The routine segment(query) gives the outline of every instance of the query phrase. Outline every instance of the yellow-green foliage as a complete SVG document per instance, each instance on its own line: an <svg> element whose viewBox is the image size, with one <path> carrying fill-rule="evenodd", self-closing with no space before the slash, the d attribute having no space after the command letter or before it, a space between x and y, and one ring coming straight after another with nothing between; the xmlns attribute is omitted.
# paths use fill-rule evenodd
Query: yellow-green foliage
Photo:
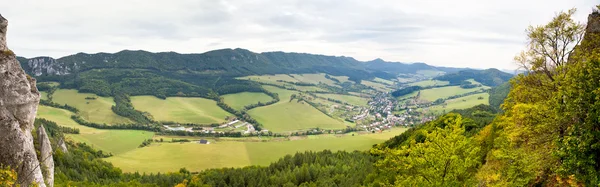
<svg viewBox="0 0 600 187"><path fill-rule="evenodd" d="M17 181L17 175L15 171L9 167L5 168L1 167L3 168L0 168L0 187L10 187L14 186Z"/></svg>

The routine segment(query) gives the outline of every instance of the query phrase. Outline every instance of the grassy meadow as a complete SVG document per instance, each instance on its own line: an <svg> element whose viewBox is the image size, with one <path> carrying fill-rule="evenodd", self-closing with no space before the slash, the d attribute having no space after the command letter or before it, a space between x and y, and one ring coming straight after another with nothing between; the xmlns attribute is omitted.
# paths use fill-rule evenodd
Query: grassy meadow
<svg viewBox="0 0 600 187"><path fill-rule="evenodd" d="M483 89L485 89L485 87L477 87L468 89L464 89L459 86L449 86L445 87L441 87L422 90L421 91L420 99L426 100L429 101L434 101L441 98L445 98L456 95L463 94L476 91Z"/></svg>
<svg viewBox="0 0 600 187"><path fill-rule="evenodd" d="M449 81L430 80L423 80L425 81L421 81L408 84L411 86L429 87L430 86L444 86L449 84Z"/></svg>
<svg viewBox="0 0 600 187"><path fill-rule="evenodd" d="M310 136L303 139L288 141L250 142L224 141L211 141L211 143L206 145L192 142L188 143L154 143L150 146L138 149L105 159L126 172L161 172L176 171L184 167L191 171L199 171L210 168L231 167L240 167L252 165L267 165L275 161L288 154L293 154L297 152L312 151L319 151L327 149L334 151L341 150L349 151L360 150L367 150L374 144L382 142L407 130L403 128L398 128L380 133L357 134L354 136L347 134L337 137L330 135L324 135Z"/></svg>
<svg viewBox="0 0 600 187"><path fill-rule="evenodd" d="M437 114L442 114L451 111L455 109L464 109L472 107L480 104L484 104L488 105L489 103L489 94L487 93L479 93L481 94L476 94L458 98L447 100L446 100L444 104L440 105L431 106L430 108L430 112ZM481 98L483 99L478 99Z"/></svg>
<svg viewBox="0 0 600 187"><path fill-rule="evenodd" d="M54 92L53 97L53 101L60 104L67 104L79 109L79 113L82 118L88 121L101 124L104 123L108 124L127 123L132 123L129 119L118 115L114 113L111 109L112 106L115 105L114 101L112 97L100 97L94 94L86 93L80 93L76 90L72 89L59 89ZM93 97L97 99L86 99L86 97Z"/></svg>
<svg viewBox="0 0 600 187"><path fill-rule="evenodd" d="M44 91L40 91L40 100L47 100L48 98L48 93Z"/></svg>
<svg viewBox="0 0 600 187"><path fill-rule="evenodd" d="M133 96L131 99L132 103L137 110L148 112L154 117L154 120L161 121L170 121L182 123L192 123L201 124L220 123L225 122L225 118L232 115L217 106L216 101L208 99L195 97L196 98L186 97L170 97L164 100L153 96Z"/></svg>
<svg viewBox="0 0 600 187"><path fill-rule="evenodd" d="M368 100L369 99L351 95L332 94L331 94L317 94L317 95L322 97L329 98L342 101L343 102L350 103L348 104L359 106L367 106L368 102Z"/></svg>
<svg viewBox="0 0 600 187"><path fill-rule="evenodd" d="M237 110L243 109L245 105L246 106L251 104L255 104L259 102L265 103L272 100L273 99L269 96L263 93L255 92L242 92L240 93L223 95L224 102L228 105L232 107Z"/></svg>
<svg viewBox="0 0 600 187"><path fill-rule="evenodd" d="M370 87L376 90L383 92L387 92L392 90L393 89L389 88L385 85L380 83L369 81L364 80L360 83L366 86Z"/></svg>
<svg viewBox="0 0 600 187"><path fill-rule="evenodd" d="M343 122L334 119L328 116L306 103L302 102L297 102L297 100L290 101L291 95L298 92L278 88L271 86L263 86L268 90L279 94L280 102L267 106L259 107L248 111L248 114L264 125L264 128L273 131L278 132L291 131L318 127L327 129L344 128L345 126Z"/></svg>
<svg viewBox="0 0 600 187"><path fill-rule="evenodd" d="M150 138L155 134L152 132L134 130L108 130L92 128L80 125L71 119L70 116L74 114L67 110L44 106L39 106L38 108L37 117L46 119L57 123L58 125L68 127L80 129L80 134L66 134L67 137L77 142L83 142L97 149L115 154L120 154L135 149L146 139Z"/></svg>

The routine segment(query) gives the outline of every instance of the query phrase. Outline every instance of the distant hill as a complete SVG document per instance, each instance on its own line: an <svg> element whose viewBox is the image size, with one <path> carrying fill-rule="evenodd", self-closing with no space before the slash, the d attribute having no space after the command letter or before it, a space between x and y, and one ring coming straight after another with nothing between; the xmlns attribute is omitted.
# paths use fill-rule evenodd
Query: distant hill
<svg viewBox="0 0 600 187"><path fill-rule="evenodd" d="M493 69L479 70L474 70L470 69L466 70L461 70L455 73L451 73L436 77L435 80L448 81L452 84L459 84L464 81L469 79L473 79L478 82L482 83L484 85L494 87L502 84L506 82L515 75L491 68Z"/></svg>
<svg viewBox="0 0 600 187"><path fill-rule="evenodd" d="M337 76L347 76L354 81L370 79L376 77L387 79L395 78L400 73L415 73L422 70L434 70L446 72L457 72L460 68L447 68L431 66L423 63L410 64L386 62L381 59L367 62L362 62L350 57L338 56L330 56L300 53L272 52L257 53L244 49L221 49L199 54L181 54L173 52L151 53L153 52L125 50L115 53L98 53L94 54L80 53L56 59L48 57L25 58L21 57L17 58L25 71L40 81L58 81L65 88L73 88L85 92L89 92L104 96L113 95L115 91L132 95L152 95L163 97L176 95L191 96L212 97L216 94L222 94L260 90L260 85L246 81L233 78L250 75L279 74L324 73Z"/></svg>

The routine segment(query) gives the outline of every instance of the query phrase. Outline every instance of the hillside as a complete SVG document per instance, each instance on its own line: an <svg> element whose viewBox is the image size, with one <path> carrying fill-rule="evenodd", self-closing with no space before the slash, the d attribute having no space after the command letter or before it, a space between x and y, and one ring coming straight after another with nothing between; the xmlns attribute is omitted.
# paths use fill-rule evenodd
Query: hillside
<svg viewBox="0 0 600 187"><path fill-rule="evenodd" d="M457 72L443 75L433 78L436 80L444 81L448 81L452 84L462 84L460 83L469 79L473 79L478 82L484 84L482 85L490 86L494 87L502 84L506 82L514 76L514 75L492 68L493 69L479 70L461 70Z"/></svg>

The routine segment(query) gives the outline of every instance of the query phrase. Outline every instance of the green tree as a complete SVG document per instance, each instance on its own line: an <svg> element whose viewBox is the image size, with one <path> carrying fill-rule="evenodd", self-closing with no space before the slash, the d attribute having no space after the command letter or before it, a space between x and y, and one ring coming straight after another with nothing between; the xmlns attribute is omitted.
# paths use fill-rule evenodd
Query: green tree
<svg viewBox="0 0 600 187"><path fill-rule="evenodd" d="M413 139L410 144L399 149L389 150L384 156L384 158L376 163L376 167L382 175L387 176L375 182L382 184L389 183L402 186L471 186L475 185L474 176L476 170L480 164L479 153L480 149L472 140L464 135L465 131L463 124L463 118L457 114L450 114L443 117L437 127L433 131L425 133L425 138L424 142L420 143Z"/></svg>

